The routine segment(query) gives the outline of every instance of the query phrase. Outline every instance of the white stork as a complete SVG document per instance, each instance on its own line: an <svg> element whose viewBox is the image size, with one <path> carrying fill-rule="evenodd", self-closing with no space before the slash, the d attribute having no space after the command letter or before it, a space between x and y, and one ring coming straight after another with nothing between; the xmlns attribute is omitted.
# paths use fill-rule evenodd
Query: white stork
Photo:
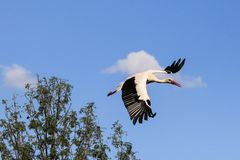
<svg viewBox="0 0 240 160"><path fill-rule="evenodd" d="M144 117L144 120L148 120L148 116L152 118L157 114L152 112L150 99L147 93L146 85L150 83L156 82L157 83L166 83L174 85L181 87L181 85L171 78L159 79L153 74L159 73L164 74L177 73L183 66L185 62L185 59L181 60L180 58L177 62L175 61L169 66L168 66L163 70L149 70L144 72L138 73L128 78L123 82L121 82L117 88L113 91L109 92L107 96L113 95L115 93L121 90L122 90L122 99L127 110L134 125L135 125L137 121L140 123L142 123Z"/></svg>

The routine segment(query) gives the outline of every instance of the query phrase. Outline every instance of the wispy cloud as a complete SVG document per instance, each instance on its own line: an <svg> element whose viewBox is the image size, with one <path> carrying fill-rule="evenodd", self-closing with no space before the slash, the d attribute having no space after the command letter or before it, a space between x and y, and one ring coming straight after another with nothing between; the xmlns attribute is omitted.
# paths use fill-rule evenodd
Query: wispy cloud
<svg viewBox="0 0 240 160"><path fill-rule="evenodd" d="M116 73L120 72L122 73L126 73L129 75L131 75L135 73L140 72L151 69L160 69L165 67L161 67L155 57L144 51L140 51L138 52L131 52L124 58L119 60L111 66L104 69L104 72L107 73ZM179 74L172 75L172 77L178 81L186 88L192 88L205 87L207 86L206 82L204 82L201 76L190 76L182 75L178 73ZM164 75L161 77L165 77Z"/></svg>
<svg viewBox="0 0 240 160"><path fill-rule="evenodd" d="M104 68L104 72L109 73L115 73L119 72L126 73L130 75L135 73L144 71L150 69L160 69L160 66L158 62L155 58L155 57L151 55L144 51L140 51L138 52L132 52L128 54L126 58L118 60L116 63L109 67L105 69Z"/></svg>
<svg viewBox="0 0 240 160"><path fill-rule="evenodd" d="M23 67L17 64L14 64L10 66L4 66L0 65L0 69L2 70L3 79L5 84L9 87L16 88L24 88L27 83L34 84L38 83L37 82L36 76L31 72Z"/></svg>
<svg viewBox="0 0 240 160"><path fill-rule="evenodd" d="M180 74L176 74L178 75L173 76L177 81L181 83L184 88L198 88L207 87L207 83L205 82L201 76L189 76Z"/></svg>

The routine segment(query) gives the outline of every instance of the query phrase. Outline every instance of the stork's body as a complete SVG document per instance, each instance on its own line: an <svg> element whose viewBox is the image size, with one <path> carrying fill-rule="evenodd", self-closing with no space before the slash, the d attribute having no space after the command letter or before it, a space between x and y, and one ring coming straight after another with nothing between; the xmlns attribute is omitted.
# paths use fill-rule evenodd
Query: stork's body
<svg viewBox="0 0 240 160"><path fill-rule="evenodd" d="M173 84L180 87L180 84L170 78L168 78L161 80L156 77L155 74L160 73L162 74L175 73L181 69L184 64L185 60L185 58L182 62L180 58L176 64L175 65L175 60L172 65L165 68L165 70L149 70L144 72L138 73L126 79L124 82L120 83L116 90L109 92L108 95L109 96L119 91L122 91L122 99L126 108L127 109L130 116L131 120L133 120L133 124L136 124L136 122L142 123L143 118L148 121L148 116L152 118L157 114L152 112L150 98L147 93L147 89L146 85L150 83L156 82L157 83L166 83Z"/></svg>

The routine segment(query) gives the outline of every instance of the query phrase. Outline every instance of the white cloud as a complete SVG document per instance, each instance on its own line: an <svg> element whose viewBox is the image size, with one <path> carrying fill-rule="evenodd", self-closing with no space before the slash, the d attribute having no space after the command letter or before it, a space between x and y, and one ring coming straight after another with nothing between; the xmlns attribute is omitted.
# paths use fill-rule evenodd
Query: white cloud
<svg viewBox="0 0 240 160"><path fill-rule="evenodd" d="M180 83L181 83L184 88L198 88L207 87L207 86L206 82L204 82L202 77L200 76L189 76L178 74L175 76L174 76L176 80Z"/></svg>
<svg viewBox="0 0 240 160"><path fill-rule="evenodd" d="M36 76L29 71L23 67L19 65L15 64L14 64L10 66L0 66L0 67L3 71L3 78L6 85L10 87L17 88L24 88L27 83L34 84L38 83L37 82Z"/></svg>
<svg viewBox="0 0 240 160"><path fill-rule="evenodd" d="M144 51L139 51L137 52L132 52L128 54L126 58L118 60L116 63L109 67L105 69L104 70L105 73L118 73L116 72L126 73L129 75L131 75L135 73L145 71L151 69L160 69L165 67L161 67L155 57ZM190 76L182 75L178 73L178 74L171 75L170 77L172 77L181 83L183 87L187 88L191 88L206 87L207 85L203 80L201 76L198 76L194 77ZM168 75L162 75L161 78L164 78Z"/></svg>
<svg viewBox="0 0 240 160"><path fill-rule="evenodd" d="M156 59L151 55L144 51L141 51L137 52L133 52L129 53L127 57L123 59L118 60L116 63L109 67L105 69L104 68L104 72L109 73L115 73L119 72L126 73L130 75L135 73L144 71L150 69L160 69L160 66Z"/></svg>

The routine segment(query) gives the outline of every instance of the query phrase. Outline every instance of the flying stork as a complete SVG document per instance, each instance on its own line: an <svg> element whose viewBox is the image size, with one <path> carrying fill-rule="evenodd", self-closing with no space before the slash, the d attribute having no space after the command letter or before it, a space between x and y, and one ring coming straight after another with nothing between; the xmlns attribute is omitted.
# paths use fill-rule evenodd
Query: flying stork
<svg viewBox="0 0 240 160"><path fill-rule="evenodd" d="M117 92L122 90L122 99L132 121L134 125L135 125L137 121L140 123L142 123L144 117L144 120L148 120L148 117L152 118L155 117L156 113L153 113L151 107L151 102L149 97L147 93L146 85L150 83L156 82L157 83L166 83L174 85L181 87L181 85L171 78L159 79L154 75L158 73L165 74L169 74L178 72L183 66L185 62L185 59L181 60L181 57L177 62L175 61L169 66L168 66L163 70L150 70L132 75L123 82L121 82L117 88L113 91L111 91L106 95L108 96L112 95Z"/></svg>

